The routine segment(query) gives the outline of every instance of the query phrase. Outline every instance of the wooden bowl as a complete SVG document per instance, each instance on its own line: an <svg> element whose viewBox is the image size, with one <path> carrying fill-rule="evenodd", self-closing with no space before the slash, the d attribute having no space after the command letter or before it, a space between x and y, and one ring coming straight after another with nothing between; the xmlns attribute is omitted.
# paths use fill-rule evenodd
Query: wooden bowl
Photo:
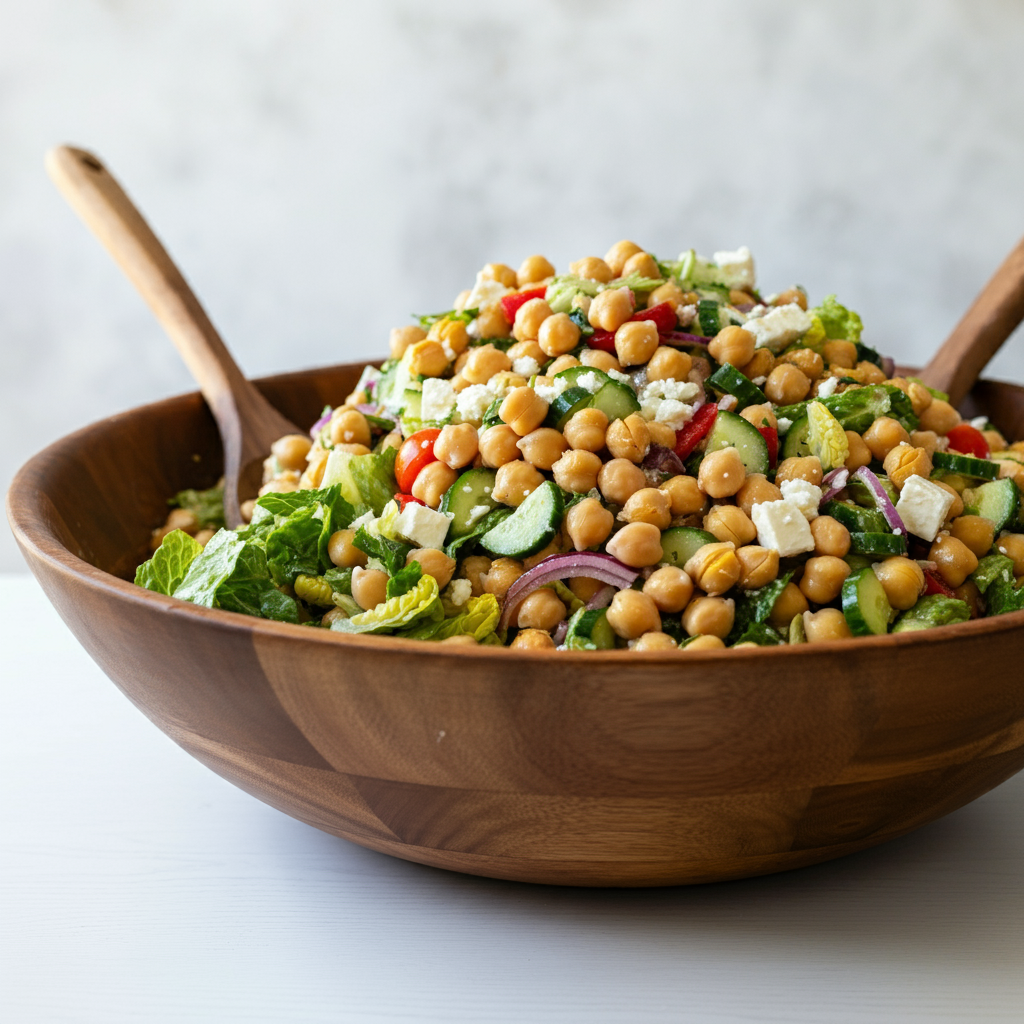
<svg viewBox="0 0 1024 1024"><path fill-rule="evenodd" d="M8 515L29 565L66 623L122 691L170 737L225 779L300 820L373 849L422 863L491 877L567 885L650 886L732 879L800 867L873 846L938 818L994 787L1024 766L1024 612L914 633L798 647L667 655L652 653L529 653L342 635L193 606L141 589L128 582L146 551L151 528L164 522L167 496L186 486L209 486L220 473L220 447L214 423L199 395L190 393L112 417L53 444L22 468L8 495ZM350 391L361 367L346 366L269 378L258 385L285 416L305 424ZM1024 437L1024 388L983 381L964 408L973 415L982 407L1009 436Z"/></svg>

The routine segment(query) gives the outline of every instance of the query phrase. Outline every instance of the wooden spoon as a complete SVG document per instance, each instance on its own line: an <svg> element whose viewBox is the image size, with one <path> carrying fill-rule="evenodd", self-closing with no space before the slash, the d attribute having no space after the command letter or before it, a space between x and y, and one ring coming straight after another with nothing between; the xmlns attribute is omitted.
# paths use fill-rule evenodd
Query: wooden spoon
<svg viewBox="0 0 1024 1024"><path fill-rule="evenodd" d="M46 155L46 170L66 199L123 270L164 327L195 378L217 422L224 451L224 503L227 526L240 525L239 484L252 496L258 485L258 461L267 455L273 442L285 434L304 432L280 414L242 373L178 268L130 199L99 159L87 151L60 145Z"/></svg>
<svg viewBox="0 0 1024 1024"><path fill-rule="evenodd" d="M1024 238L1006 258L942 346L935 354L920 375L924 383L950 394L950 402L956 409L971 389L983 369L1024 318Z"/></svg>

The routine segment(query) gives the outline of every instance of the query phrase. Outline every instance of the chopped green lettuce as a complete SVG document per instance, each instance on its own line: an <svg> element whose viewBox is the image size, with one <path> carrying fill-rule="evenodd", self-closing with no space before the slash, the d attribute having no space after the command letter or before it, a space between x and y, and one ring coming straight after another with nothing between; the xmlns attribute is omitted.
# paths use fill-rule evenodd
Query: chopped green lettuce
<svg viewBox="0 0 1024 1024"><path fill-rule="evenodd" d="M223 486L219 484L211 488L200 491L189 489L181 491L169 500L168 504L190 511L198 518L199 529L218 529L225 526L223 498Z"/></svg>
<svg viewBox="0 0 1024 1024"><path fill-rule="evenodd" d="M327 581L335 594L347 595L351 596L351 583L353 572L353 568L330 568L323 574L323 578Z"/></svg>
<svg viewBox="0 0 1024 1024"><path fill-rule="evenodd" d="M372 533L364 526L360 526L357 531L352 543L357 548L379 562L382 569L390 576L396 575L405 565L405 560L412 547L404 542Z"/></svg>
<svg viewBox="0 0 1024 1024"><path fill-rule="evenodd" d="M761 588L741 593L735 600L735 612L733 628L726 641L729 645L739 642L753 627L763 624L768 618L777 600L794 575L792 570ZM755 637L748 638L760 643Z"/></svg>
<svg viewBox="0 0 1024 1024"><path fill-rule="evenodd" d="M813 400L825 406L845 430L861 433L867 430L878 417L889 415L895 401L899 406L899 413L893 416L903 422L908 412L913 416L908 397L898 388L893 385L873 385L864 387L852 388L844 392ZM777 409L777 415L794 421L807 412L808 402L802 402ZM908 402L904 408L901 400Z"/></svg>
<svg viewBox="0 0 1024 1024"><path fill-rule="evenodd" d="M808 427L808 443L811 454L818 457L823 471L827 472L844 465L849 455L849 442L841 424L821 401L812 401L807 405Z"/></svg>
<svg viewBox="0 0 1024 1024"><path fill-rule="evenodd" d="M174 530L165 535L160 546L151 558L138 567L134 580L135 584L156 592L170 596L183 580L191 564L201 553L203 549L191 536L180 530Z"/></svg>
<svg viewBox="0 0 1024 1024"><path fill-rule="evenodd" d="M785 642L780 634L765 622L753 622L747 628L737 639L734 644L747 643L754 643L760 646L772 646L779 645Z"/></svg>
<svg viewBox="0 0 1024 1024"><path fill-rule="evenodd" d="M467 324L471 323L479 314L479 310L474 308L460 311L453 309L433 314L411 314L423 330L428 330L434 324L446 319L454 321L461 321Z"/></svg>
<svg viewBox="0 0 1024 1024"><path fill-rule="evenodd" d="M325 507L318 503L296 509L292 514L280 520L277 526L266 537L265 550L267 562L271 577L278 584L294 584L297 575L319 576L321 561L320 554L321 542L326 549L325 533L330 534L325 527Z"/></svg>
<svg viewBox="0 0 1024 1024"><path fill-rule="evenodd" d="M390 577L386 586L386 599L400 597L412 590L419 582L423 574L421 565L417 562L413 561Z"/></svg>
<svg viewBox="0 0 1024 1024"><path fill-rule="evenodd" d="M626 276L618 278L608 283L604 288L613 289L627 287L634 292L649 292L665 283L665 279L657 278L648 278L638 273L632 273Z"/></svg>
<svg viewBox="0 0 1024 1024"><path fill-rule="evenodd" d="M357 634L367 633L372 634L389 633L401 629L407 629L416 624L443 620L444 612L436 581L433 576L423 575L415 586L403 595L391 598L373 608L346 619L339 619L332 623L331 630Z"/></svg>
<svg viewBox="0 0 1024 1024"><path fill-rule="evenodd" d="M988 615L995 615L1024 610L1024 587L1016 587L1012 576L1008 579L1000 575L988 588L985 594Z"/></svg>
<svg viewBox="0 0 1024 1024"><path fill-rule="evenodd" d="M578 277L574 275L561 275L554 278L547 287L545 294L545 300L554 313L568 313L572 307L573 298L579 293L592 297L596 296L601 288L600 282Z"/></svg>
<svg viewBox="0 0 1024 1024"><path fill-rule="evenodd" d="M821 304L807 311L819 319L828 339L848 340L854 342L859 342L863 328L863 322L857 313L841 305L834 294L828 296Z"/></svg>
<svg viewBox="0 0 1024 1024"><path fill-rule="evenodd" d="M919 630L954 623L967 621L970 617L970 610L966 602L938 594L921 597L912 608L903 613L892 628L893 633Z"/></svg>
<svg viewBox="0 0 1024 1024"><path fill-rule="evenodd" d="M356 455L337 449L332 450L328 458L323 479L323 487L338 486L342 497L353 507L356 516L371 510L376 517L380 515L385 505L392 499L398 488L394 473L397 449L388 447L379 452L363 455Z"/></svg>
<svg viewBox="0 0 1024 1024"><path fill-rule="evenodd" d="M500 606L494 595L484 594L467 601L464 610L456 616L439 621L428 621L400 634L405 638L438 641L461 635L470 635L479 643L486 643L493 634L500 616Z"/></svg>
<svg viewBox="0 0 1024 1024"><path fill-rule="evenodd" d="M977 567L970 577L975 583L982 594L986 593L991 585L1000 580L1013 585L1014 581L1013 571L1014 567L1013 560L999 553L992 553L980 559Z"/></svg>

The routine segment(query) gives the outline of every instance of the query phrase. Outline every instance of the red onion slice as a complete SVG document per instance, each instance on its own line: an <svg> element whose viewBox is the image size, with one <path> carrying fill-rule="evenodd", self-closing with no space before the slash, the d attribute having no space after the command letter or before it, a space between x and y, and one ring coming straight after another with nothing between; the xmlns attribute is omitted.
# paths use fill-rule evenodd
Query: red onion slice
<svg viewBox="0 0 1024 1024"><path fill-rule="evenodd" d="M868 467L861 467L852 474L854 479L859 479L865 483L871 492L876 504L888 524L895 534L907 537L906 527L892 502L878 478Z"/></svg>
<svg viewBox="0 0 1024 1024"><path fill-rule="evenodd" d="M639 575L638 571L627 566L610 555L596 552L578 552L547 557L516 580L507 592L498 626L499 630L507 629L515 612L524 599L537 589L556 580L578 577L588 577L597 579L619 589L629 588Z"/></svg>
<svg viewBox="0 0 1024 1024"><path fill-rule="evenodd" d="M849 470L843 466L830 471L822 480L822 484L823 492L819 507L820 508L827 502L833 499L847 484L849 477Z"/></svg>
<svg viewBox="0 0 1024 1024"><path fill-rule="evenodd" d="M678 346L696 345L705 347L709 344L711 339L706 337L679 331L669 331L667 332L659 332L660 339L663 344Z"/></svg>
<svg viewBox="0 0 1024 1024"><path fill-rule="evenodd" d="M673 450L656 443L652 443L641 465L649 486L658 487L662 481L662 474L673 476L685 474L685 467L682 461Z"/></svg>
<svg viewBox="0 0 1024 1024"><path fill-rule="evenodd" d="M564 643L568 629L568 620L563 619L557 626L552 636L554 642L556 646L560 646Z"/></svg>
<svg viewBox="0 0 1024 1024"><path fill-rule="evenodd" d="M885 373L887 379L892 378L895 374L895 362L893 358L887 356L882 358L882 372Z"/></svg>
<svg viewBox="0 0 1024 1024"><path fill-rule="evenodd" d="M330 422L333 411L329 406L327 410L316 422L309 430L309 434L314 441L318 438L320 431Z"/></svg>
<svg viewBox="0 0 1024 1024"><path fill-rule="evenodd" d="M617 591L615 586L607 585L596 592L592 598L586 603L585 610L593 610L608 607Z"/></svg>

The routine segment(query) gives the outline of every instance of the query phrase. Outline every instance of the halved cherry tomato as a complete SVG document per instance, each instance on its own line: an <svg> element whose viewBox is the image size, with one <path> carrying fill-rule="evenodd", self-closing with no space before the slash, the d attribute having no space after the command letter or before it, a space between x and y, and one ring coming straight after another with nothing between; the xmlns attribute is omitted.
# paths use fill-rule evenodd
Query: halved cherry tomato
<svg viewBox="0 0 1024 1024"><path fill-rule="evenodd" d="M409 494L420 471L427 465L437 459L433 451L434 444L441 431L436 428L427 428L414 433L403 443L396 458L395 467L395 476L402 493Z"/></svg>
<svg viewBox="0 0 1024 1024"><path fill-rule="evenodd" d="M768 451L769 464L772 469L776 466L778 453L778 433L776 428L765 425L756 428L765 440Z"/></svg>
<svg viewBox="0 0 1024 1024"><path fill-rule="evenodd" d="M407 504L411 503L415 503L426 506L424 502L410 494L395 493L394 500L398 503L400 512L404 511Z"/></svg>
<svg viewBox="0 0 1024 1024"><path fill-rule="evenodd" d="M709 433L716 419L718 410L717 405L713 402L708 402L697 410L693 418L678 431L676 435L675 453L682 459L688 457L696 447L699 442Z"/></svg>
<svg viewBox="0 0 1024 1024"><path fill-rule="evenodd" d="M677 317L674 307L668 302L661 302L652 307L637 311L630 319L634 321L641 321L648 320L654 322L659 332L666 332L673 331L677 325Z"/></svg>
<svg viewBox="0 0 1024 1024"><path fill-rule="evenodd" d="M940 594L950 598L956 597L953 589L948 586L938 573L934 570L926 568L924 569L925 583L924 595Z"/></svg>
<svg viewBox="0 0 1024 1024"><path fill-rule="evenodd" d="M503 296L500 301L504 313L510 324L514 324L516 314L519 308L528 301L535 298L544 298L546 291L546 286L526 291L513 293Z"/></svg>
<svg viewBox="0 0 1024 1024"><path fill-rule="evenodd" d="M950 449L963 454L981 458L988 458L990 454L989 447L983 435L979 430L967 423L961 423L948 432L947 437Z"/></svg>
<svg viewBox="0 0 1024 1024"><path fill-rule="evenodd" d="M586 339L587 345L591 348L615 354L614 333L600 328L595 328L593 334Z"/></svg>

